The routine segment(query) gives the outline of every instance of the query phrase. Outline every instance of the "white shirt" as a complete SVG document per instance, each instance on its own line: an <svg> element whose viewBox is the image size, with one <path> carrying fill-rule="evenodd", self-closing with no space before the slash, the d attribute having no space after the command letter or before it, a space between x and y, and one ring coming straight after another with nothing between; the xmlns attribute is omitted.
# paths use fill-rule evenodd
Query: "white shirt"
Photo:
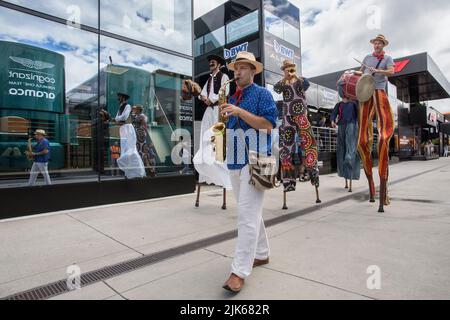
<svg viewBox="0 0 450 320"><path fill-rule="evenodd" d="M210 82L210 93L208 97L207 91L208 93L207 87L209 79L208 80L204 86L202 91L199 97L200 101L202 96L209 98L209 99L213 104L217 102L219 98L219 95L214 93L214 79L217 75L219 71L218 71L214 74L210 74L210 78L212 76L213 78ZM224 73L221 80L221 88L225 82L229 80L229 77ZM229 91L229 85L227 85L226 90L226 94L228 97Z"/></svg>
<svg viewBox="0 0 450 320"><path fill-rule="evenodd" d="M120 110L120 106L114 121L119 122L125 122L128 118L130 115L131 111L131 107L128 103L120 116L119 114Z"/></svg>

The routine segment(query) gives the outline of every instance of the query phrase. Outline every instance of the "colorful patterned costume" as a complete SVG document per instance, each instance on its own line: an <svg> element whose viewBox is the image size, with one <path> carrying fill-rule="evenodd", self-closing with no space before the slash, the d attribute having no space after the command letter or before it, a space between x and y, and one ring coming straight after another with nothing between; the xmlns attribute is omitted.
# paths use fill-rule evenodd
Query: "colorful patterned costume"
<svg viewBox="0 0 450 320"><path fill-rule="evenodd" d="M311 179L311 184L317 187L319 186L318 155L318 147L313 133L312 128L307 116L308 110L306 101L305 92L309 87L309 83L305 78L301 78L292 84L288 84L283 80L277 83L274 87L274 91L278 93L283 93L283 97L282 124L280 128L280 156L283 175L283 184L286 192L295 191L296 183L295 168L293 164L293 155L296 149L296 134L300 137L302 153L302 160L306 170Z"/></svg>
<svg viewBox="0 0 450 320"><path fill-rule="evenodd" d="M156 174L156 151L148 132L147 117L143 114L139 114L137 115L132 115L132 123L135 129L136 133L137 142L136 144L137 150L143 162L147 172L150 177L154 177Z"/></svg>

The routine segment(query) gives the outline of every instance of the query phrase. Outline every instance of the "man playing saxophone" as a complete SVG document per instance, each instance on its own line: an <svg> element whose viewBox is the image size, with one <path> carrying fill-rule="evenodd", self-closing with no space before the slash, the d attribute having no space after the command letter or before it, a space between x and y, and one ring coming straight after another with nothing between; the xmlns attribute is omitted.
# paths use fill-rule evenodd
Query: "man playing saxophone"
<svg viewBox="0 0 450 320"><path fill-rule="evenodd" d="M252 53L243 51L239 53L234 61L228 67L235 75L238 88L234 96L229 99L229 103L221 106L222 116L228 117L227 127L229 135L227 139L227 164L235 198L238 204L238 237L230 276L223 286L227 290L238 292L242 289L245 279L252 273L252 268L269 263L269 245L262 216L264 196L264 191L258 189L253 185L249 183L250 175L248 161L247 149L264 154L270 152L271 131L276 127L277 109L271 93L266 89L254 83L254 77L263 71L263 65L257 61ZM260 137L259 143L253 144ZM242 133L241 137L237 136Z"/></svg>
<svg viewBox="0 0 450 320"><path fill-rule="evenodd" d="M43 176L46 184L49 185L51 184L51 180L48 171L48 163L50 159L50 145L49 141L45 137L46 133L43 129L39 129L35 131L35 135L37 142L33 148L31 144L31 139L29 139L28 144L28 149L26 153L28 159L34 159L33 165L30 172L30 176L28 184L30 186L34 186L38 176L40 172Z"/></svg>

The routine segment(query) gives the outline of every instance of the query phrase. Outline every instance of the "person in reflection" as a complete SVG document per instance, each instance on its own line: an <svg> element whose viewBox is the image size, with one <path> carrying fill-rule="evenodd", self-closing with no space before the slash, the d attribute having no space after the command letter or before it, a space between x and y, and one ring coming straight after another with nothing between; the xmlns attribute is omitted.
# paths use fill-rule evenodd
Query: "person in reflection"
<svg viewBox="0 0 450 320"><path fill-rule="evenodd" d="M189 147L187 143L182 140L184 140L183 136L180 136L180 142L182 146L182 147L179 154L182 160L182 162L184 166L180 173L182 175L189 173L190 169L191 159L191 154L189 150Z"/></svg>
<svg viewBox="0 0 450 320"><path fill-rule="evenodd" d="M29 139L28 148L26 154L29 159L33 159L33 164L30 173L29 181L27 186L35 186L37 178L40 172L43 175L46 185L51 185L51 180L48 171L48 164L50 157L50 145L49 141L45 137L46 133L43 129L39 129L35 131L35 136L37 143L32 148L31 143L31 138Z"/></svg>
<svg viewBox="0 0 450 320"><path fill-rule="evenodd" d="M148 130L148 120L147 116L143 113L144 107L141 105L135 105L132 109L132 123L134 127L136 132L137 142L136 144L137 150L146 168L147 174L151 177L156 176L156 151L154 146L151 140Z"/></svg>
<svg viewBox="0 0 450 320"><path fill-rule="evenodd" d="M146 176L143 162L136 148L137 141L135 129L131 123L131 107L128 103L129 95L125 93L118 93L119 107L116 117L114 118L114 122L120 125L120 137L121 141L120 143L121 155L117 160L118 165L121 170L124 171L126 178L141 178Z"/></svg>
<svg viewBox="0 0 450 320"><path fill-rule="evenodd" d="M120 156L121 151L120 148L119 144L116 140L113 145L110 148L112 165L113 169L112 171L112 175L114 176L118 175L119 172L118 167L117 160Z"/></svg>

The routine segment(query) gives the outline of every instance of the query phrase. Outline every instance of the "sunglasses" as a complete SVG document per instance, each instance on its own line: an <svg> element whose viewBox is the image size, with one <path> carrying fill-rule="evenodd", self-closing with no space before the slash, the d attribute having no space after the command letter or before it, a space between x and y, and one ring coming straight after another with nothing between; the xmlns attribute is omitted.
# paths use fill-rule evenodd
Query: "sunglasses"
<svg viewBox="0 0 450 320"><path fill-rule="evenodd" d="M295 73L296 71L296 69L293 68L286 70L290 73Z"/></svg>

